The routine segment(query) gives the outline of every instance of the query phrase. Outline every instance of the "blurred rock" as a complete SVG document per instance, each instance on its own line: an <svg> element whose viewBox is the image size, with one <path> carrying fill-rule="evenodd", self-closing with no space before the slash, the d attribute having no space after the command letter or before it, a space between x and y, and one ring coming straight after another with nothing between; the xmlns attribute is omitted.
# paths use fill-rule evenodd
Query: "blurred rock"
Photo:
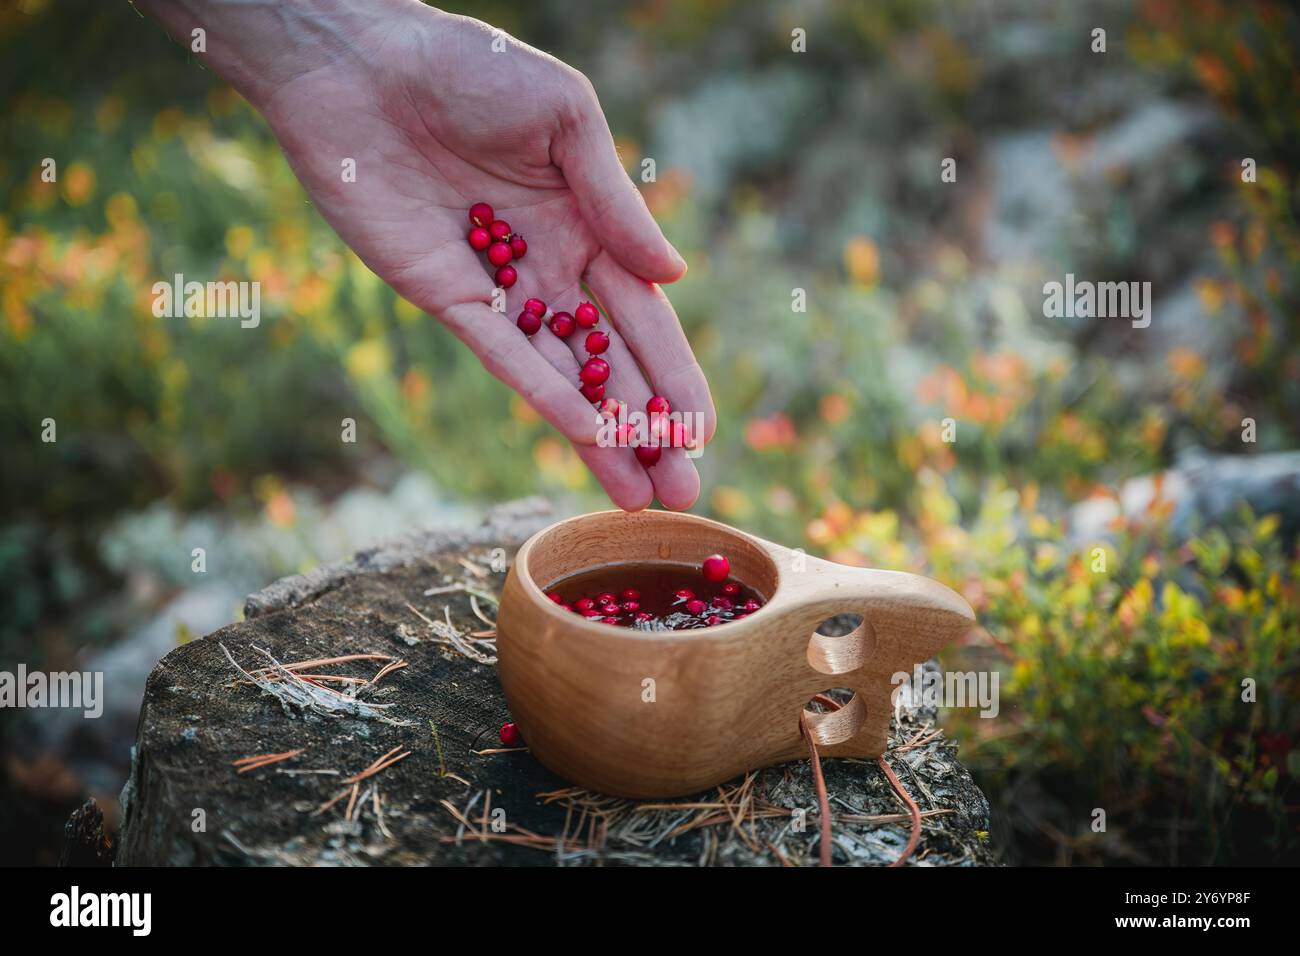
<svg viewBox="0 0 1300 956"><path fill-rule="evenodd" d="M1214 456L1197 451L1186 454L1176 467L1161 473L1132 479L1121 484L1119 499L1093 498L1076 505L1070 512L1070 538L1077 546L1110 538L1110 524L1117 518L1138 518L1158 496L1174 505L1169 528L1175 538L1185 538L1210 525L1231 522L1244 502L1256 515L1277 514L1281 519L1281 534L1293 541L1300 532L1300 451L1248 456Z"/></svg>

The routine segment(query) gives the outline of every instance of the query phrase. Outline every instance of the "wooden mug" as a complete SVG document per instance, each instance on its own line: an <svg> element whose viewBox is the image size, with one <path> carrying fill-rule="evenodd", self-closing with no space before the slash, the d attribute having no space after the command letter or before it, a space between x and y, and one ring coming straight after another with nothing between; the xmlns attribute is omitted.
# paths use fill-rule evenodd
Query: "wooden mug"
<svg viewBox="0 0 1300 956"><path fill-rule="evenodd" d="M841 710L809 716L809 729L823 756L875 757L886 748L896 673L908 673L974 624L973 610L957 593L933 580L909 573L849 567L814 558L697 516L660 511L610 512L573 517L540 531L523 545L508 575L497 616L499 675L511 713L532 753L556 774L591 790L634 798L678 796L702 791L742 773L807 755L800 717L811 697L829 688L848 687L855 694ZM691 631L640 631L584 619L549 600L544 591L562 577L612 564L658 561L697 567L714 552L728 556L733 576L765 597L766 605L744 619ZM830 616L847 613L861 615L863 622L847 636L829 637L815 632Z"/></svg>

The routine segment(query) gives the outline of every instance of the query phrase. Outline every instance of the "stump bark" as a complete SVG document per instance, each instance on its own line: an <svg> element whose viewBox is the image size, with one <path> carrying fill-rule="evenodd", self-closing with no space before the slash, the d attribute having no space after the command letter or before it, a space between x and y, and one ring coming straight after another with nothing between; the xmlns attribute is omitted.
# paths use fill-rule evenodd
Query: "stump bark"
<svg viewBox="0 0 1300 956"><path fill-rule="evenodd" d="M123 805L116 865L355 865L810 864L817 859L817 801L808 760L756 772L694 798L647 804L581 791L548 772L524 748L502 751L497 731L510 718L492 663L473 659L447 637L447 626L462 635L487 631L495 609L485 596L498 593L506 575L491 568L551 519L546 503L533 499L496 508L481 527L468 533L420 532L359 554L354 561L282 580L248 598L245 620L173 650L159 663L148 680ZM910 862L925 865L989 864L988 803L956 756L956 746L940 734L889 757L895 771L925 814L920 845ZM907 811L873 761L823 760L832 806L835 863L892 863L908 840ZM357 694L372 716L332 716L289 705L242 678L225 652L246 669L355 654L384 654L407 663ZM891 732L891 748L937 730L934 711L907 707ZM314 669L365 681L376 675L384 661L360 660ZM249 756L302 751L299 755L240 774L235 763ZM355 784L346 782L388 753L409 755Z"/></svg>

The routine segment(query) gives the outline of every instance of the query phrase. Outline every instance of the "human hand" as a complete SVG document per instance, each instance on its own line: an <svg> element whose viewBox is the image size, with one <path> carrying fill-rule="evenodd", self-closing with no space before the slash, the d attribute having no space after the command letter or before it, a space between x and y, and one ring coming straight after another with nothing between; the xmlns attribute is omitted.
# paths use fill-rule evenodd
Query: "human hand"
<svg viewBox="0 0 1300 956"><path fill-rule="evenodd" d="M472 349L490 372L508 384L569 439L617 506L630 510L645 508L656 496L667 508L687 508L699 497L699 474L681 449L665 449L659 463L646 470L629 448L596 447L599 416L577 390L583 335L562 340L544 330L530 340L514 326L524 299L537 296L554 309L572 312L588 286L604 308L612 374L606 392L640 411L653 393L668 397L675 411L703 414L705 442L716 422L707 383L668 300L655 283L680 279L687 266L663 236L620 163L594 90L579 72L470 18L448 15L408 0L349 6L340 2L227 6L215 0L139 0L177 36L188 37L193 24L208 24L209 61L264 115L301 182L325 218L368 266L406 299L437 318ZM466 240L468 207L485 200L529 242L518 283L506 293L506 313L491 309L495 281ZM344 158L356 159L355 182L344 182L341 171Z"/></svg>

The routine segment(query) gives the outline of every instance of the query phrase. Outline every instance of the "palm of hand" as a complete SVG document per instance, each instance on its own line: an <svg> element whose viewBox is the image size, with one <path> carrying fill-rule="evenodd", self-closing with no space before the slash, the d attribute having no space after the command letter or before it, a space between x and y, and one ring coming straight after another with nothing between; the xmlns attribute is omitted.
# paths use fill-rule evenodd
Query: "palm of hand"
<svg viewBox="0 0 1300 956"><path fill-rule="evenodd" d="M652 394L666 394L676 409L705 413L706 438L714 424L707 387L666 297L645 278L671 280L682 271L619 164L588 83L564 65L516 43L494 55L480 29L469 27L433 37L410 34L376 41L372 64L340 63L299 76L278 89L261 107L297 174L326 219L369 267L407 299L441 320L478 354L486 368L518 392L569 438L616 504L629 510L646 506L655 495L668 507L688 507L698 495L699 476L680 450L666 450L659 464L646 471L628 449L593 446L598 416L577 390L577 371L585 353L582 333L562 341L545 329L529 341L513 324L525 298L536 296L556 310L574 311L587 282L606 310L600 326L612 336L607 358L613 369L606 392L639 410ZM485 200L529 243L516 286L506 292L506 314L491 310L495 285L487 266L465 241L468 207ZM355 159L355 180L343 174L346 159Z"/></svg>

